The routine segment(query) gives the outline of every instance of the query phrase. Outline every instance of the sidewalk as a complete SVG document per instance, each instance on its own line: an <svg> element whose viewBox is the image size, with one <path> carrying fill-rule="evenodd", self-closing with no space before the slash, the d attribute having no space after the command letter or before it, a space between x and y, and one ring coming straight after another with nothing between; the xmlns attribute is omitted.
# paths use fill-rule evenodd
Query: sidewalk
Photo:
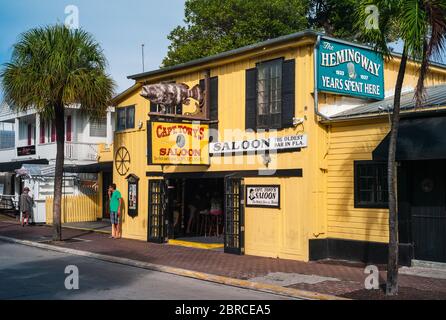
<svg viewBox="0 0 446 320"><path fill-rule="evenodd" d="M89 231L68 229L64 228L63 233L65 241L61 243L51 243L52 228L44 226L27 227L23 228L12 222L0 222L0 236L49 244L63 248L79 250L122 258L130 259L162 266L182 269L241 280L247 280L297 289L355 299L382 299L386 298L381 291L369 291L364 289L364 281L367 275L363 273L365 265L334 261L312 262L308 263L295 261L248 256L241 256L229 255L219 251L198 249L171 245L161 245L126 239L118 240L109 239L108 235ZM446 279L437 279L401 274L400 279L400 294L396 299L446 299ZM381 283L385 282L385 272L381 272Z"/></svg>

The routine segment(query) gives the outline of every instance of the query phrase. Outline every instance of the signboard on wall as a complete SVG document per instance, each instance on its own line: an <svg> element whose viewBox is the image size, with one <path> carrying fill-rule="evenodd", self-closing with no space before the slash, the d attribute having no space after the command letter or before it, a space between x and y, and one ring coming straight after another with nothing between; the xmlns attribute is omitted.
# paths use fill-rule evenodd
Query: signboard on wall
<svg viewBox="0 0 446 320"><path fill-rule="evenodd" d="M372 50L323 38L319 44L317 69L318 77L318 90L322 91L368 99L384 100L384 64L382 55L377 53Z"/></svg>
<svg viewBox="0 0 446 320"><path fill-rule="evenodd" d="M253 152L251 153L266 151L290 151L308 147L307 135L293 135L295 136L275 137L250 140L227 142L218 142L210 144L210 153L213 155L220 155L244 152Z"/></svg>
<svg viewBox="0 0 446 320"><path fill-rule="evenodd" d="M272 208L280 209L280 185L246 185L246 206L249 207Z"/></svg>
<svg viewBox="0 0 446 320"><path fill-rule="evenodd" d="M209 125L205 124L193 123L169 122L151 122L148 132L148 163L156 165L209 165Z"/></svg>
<svg viewBox="0 0 446 320"><path fill-rule="evenodd" d="M35 155L36 153L36 147L34 144L33 146L19 147L17 149L17 154L20 158L20 156L24 156Z"/></svg>

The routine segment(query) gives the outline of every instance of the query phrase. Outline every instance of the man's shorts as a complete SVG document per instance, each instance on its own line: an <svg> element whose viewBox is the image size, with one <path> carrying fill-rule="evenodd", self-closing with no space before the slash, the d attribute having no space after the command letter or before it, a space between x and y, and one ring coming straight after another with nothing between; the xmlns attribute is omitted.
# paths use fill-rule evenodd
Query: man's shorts
<svg viewBox="0 0 446 320"><path fill-rule="evenodd" d="M120 224L119 215L118 217L118 212L110 212L110 216L111 224L117 225Z"/></svg>

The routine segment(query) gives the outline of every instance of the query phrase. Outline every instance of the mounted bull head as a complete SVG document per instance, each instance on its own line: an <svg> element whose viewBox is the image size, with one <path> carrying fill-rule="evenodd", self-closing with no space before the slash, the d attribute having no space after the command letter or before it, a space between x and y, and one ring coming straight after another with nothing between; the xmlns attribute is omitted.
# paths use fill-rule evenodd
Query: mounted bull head
<svg viewBox="0 0 446 320"><path fill-rule="evenodd" d="M160 84L156 84L143 86L141 96L147 99L155 104L161 105L165 111L166 108L171 108L180 105L180 104L189 105L191 98L197 100L199 104L199 107L202 107L204 102L204 94L199 85L195 85L191 90L188 85L181 83L182 84L168 83L162 83Z"/></svg>

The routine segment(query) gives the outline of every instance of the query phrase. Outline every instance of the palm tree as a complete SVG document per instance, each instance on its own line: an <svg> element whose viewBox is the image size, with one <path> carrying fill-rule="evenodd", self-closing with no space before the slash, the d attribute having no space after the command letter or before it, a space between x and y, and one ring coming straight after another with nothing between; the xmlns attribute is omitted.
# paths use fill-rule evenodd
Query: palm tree
<svg viewBox="0 0 446 320"><path fill-rule="evenodd" d="M57 149L55 171L53 216L54 231L53 240L62 241L61 218L61 206L64 160L64 142L65 138L64 117L65 107L73 104L80 105L81 110L93 120L98 119L105 114L106 110L113 95L115 85L113 81L106 73L106 59L99 45L90 34L82 30L71 30L62 25L50 25L29 30L21 35L18 41L13 47L11 62L4 65L0 75L5 101L19 111L25 110L31 107L36 109L44 120L54 121L56 129L56 137Z"/></svg>
<svg viewBox="0 0 446 320"><path fill-rule="evenodd" d="M358 28L361 32L361 36L364 41L373 45L377 51L383 53L387 59L391 60L392 56L388 46L388 42L397 39L403 41L403 50L397 80L395 85L394 104L391 126L388 161L389 214L389 250L386 291L387 295L398 295L398 223L397 200L397 176L395 159L400 116L400 104L401 94L408 58L422 62L419 72L419 79L415 91L416 106L421 107L425 86L425 80L431 59L442 52L445 48L446 24L446 0L363 0L358 8ZM368 12L364 9L369 5L376 5L380 13L379 22L379 29L368 28L365 24Z"/></svg>

